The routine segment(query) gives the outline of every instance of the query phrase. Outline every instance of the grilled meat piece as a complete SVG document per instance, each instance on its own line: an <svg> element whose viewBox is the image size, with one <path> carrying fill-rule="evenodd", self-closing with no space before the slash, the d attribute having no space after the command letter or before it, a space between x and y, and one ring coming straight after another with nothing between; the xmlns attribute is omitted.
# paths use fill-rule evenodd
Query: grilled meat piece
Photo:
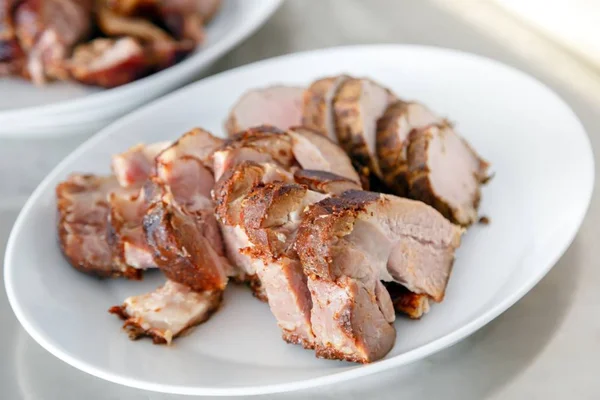
<svg viewBox="0 0 600 400"><path fill-rule="evenodd" d="M408 150L409 180L411 191L411 197L422 201L433 206L447 218L454 222L463 226L467 226L477 221L477 210L480 200L481 193L480 186L488 180L488 171L489 164L477 155L467 142L457 134L450 126L443 125L429 127L412 133Z"/></svg>
<svg viewBox="0 0 600 400"><path fill-rule="evenodd" d="M376 142L377 156L382 174L382 179L394 194L405 197L409 195L408 178L407 150L409 141L409 135L413 129L424 128L433 124L443 123L444 119L438 117L422 104L415 102L396 101L389 106L384 115L378 120Z"/></svg>
<svg viewBox="0 0 600 400"><path fill-rule="evenodd" d="M333 101L339 89L349 78L346 74L341 76L331 77L320 79L314 82L305 90L303 98L303 110L302 125L308 128L318 131L335 143L338 143L335 125L335 115L333 107Z"/></svg>
<svg viewBox="0 0 600 400"><path fill-rule="evenodd" d="M265 88L252 90L243 95L233 107L225 124L226 130L230 136L259 125L271 125L281 129L286 129L291 126L295 126L300 124L302 115L302 103L303 89L298 87L278 86L273 86Z"/></svg>
<svg viewBox="0 0 600 400"><path fill-rule="evenodd" d="M170 280L186 285L197 291L223 290L231 273L231 267L225 256L222 238L214 213L214 208L210 195L214 182L213 176L209 168L209 157L213 150L220 144L220 140L200 129L195 129L184 135L156 158L156 175L152 178L154 194L143 222L146 239L154 251L154 261Z"/></svg>
<svg viewBox="0 0 600 400"><path fill-rule="evenodd" d="M160 153L171 145L171 142L166 141L154 143L149 145L139 144L134 146L122 153L113 156L111 164L112 169L119 183L123 187L130 187L146 181L153 173L155 164L155 159Z"/></svg>
<svg viewBox="0 0 600 400"><path fill-rule="evenodd" d="M103 277L114 277L123 276L133 279L140 279L140 272L134 268L114 263L112 249L107 240L109 207L108 196L112 193L122 193L123 189L118 186L117 180L113 177L101 177L90 175L73 175L57 186L56 191L59 216L58 225L59 241L63 252L73 267L83 272Z"/></svg>
<svg viewBox="0 0 600 400"><path fill-rule="evenodd" d="M350 159L343 149L333 142L322 135L310 129L303 127L293 127L286 132L292 138L292 150L295 158L303 169L318 170L332 173L359 183L361 178L353 167Z"/></svg>
<svg viewBox="0 0 600 400"><path fill-rule="evenodd" d="M335 113L335 123L337 136L341 145L346 151L360 166L368 168L371 173L378 177L383 178L376 152L376 144L377 122L386 110L389 104L396 100L394 95L387 89L368 79L356 79L352 78L345 81L339 89L333 101L333 105Z"/></svg>
<svg viewBox="0 0 600 400"><path fill-rule="evenodd" d="M298 183L307 186L310 190L328 194L339 195L348 190L360 190L361 188L360 184L353 180L328 172L317 170L296 170L294 173L294 180Z"/></svg>
<svg viewBox="0 0 600 400"><path fill-rule="evenodd" d="M389 293L396 312L404 314L413 319L419 319L430 310L430 300L426 295L413 293L401 285L394 282L384 282L385 287Z"/></svg>
<svg viewBox="0 0 600 400"><path fill-rule="evenodd" d="M219 307L222 297L222 291L214 291L196 292L184 285L169 280L162 286L150 293L127 298L121 306L115 306L109 309L109 312L117 315L125 321L123 327L128 333L131 339L137 339L144 336L150 336L155 344L170 344L174 338L180 335L189 329L207 320Z"/></svg>
<svg viewBox="0 0 600 400"><path fill-rule="evenodd" d="M0 77L11 75L19 75L23 73L23 69L25 62L25 55L18 41L16 33L13 15L14 10L20 1L17 0L2 0L0 3Z"/></svg>

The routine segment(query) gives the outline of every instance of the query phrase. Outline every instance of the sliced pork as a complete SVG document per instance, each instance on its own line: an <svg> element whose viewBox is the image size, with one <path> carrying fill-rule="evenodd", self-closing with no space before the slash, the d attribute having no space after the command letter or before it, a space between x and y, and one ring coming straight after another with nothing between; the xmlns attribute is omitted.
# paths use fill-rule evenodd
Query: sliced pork
<svg viewBox="0 0 600 400"><path fill-rule="evenodd" d="M437 116L421 103L398 101L389 106L384 115L378 120L376 143L377 155L382 174L382 179L395 195L408 196L409 192L408 181L408 174L407 151L409 140L409 135L413 129L425 128L430 125L443 123L444 119Z"/></svg>
<svg viewBox="0 0 600 400"><path fill-rule="evenodd" d="M241 215L242 209L242 202L256 185L277 181L290 182L294 179L291 174L276 164L270 163L258 164L250 161L246 161L225 172L215 186L213 193L213 198L217 206L216 213L223 235L227 255L229 259L238 269L237 280L248 283L256 297L264 301L268 299L256 270L256 266L250 257L240 250L252 246L243 227Z"/></svg>
<svg viewBox="0 0 600 400"><path fill-rule="evenodd" d="M209 166L210 155L221 142L209 133L200 129L194 129L184 135L156 158L156 175L152 178L153 186L153 196L143 222L146 240L154 251L154 261L170 280L186 285L197 291L223 290L231 273L231 267L225 255L222 237L214 213L214 207L210 195L214 185L214 178Z"/></svg>
<svg viewBox="0 0 600 400"><path fill-rule="evenodd" d="M361 186L358 182L332 173L318 170L305 170L303 169L294 171L294 180L298 183L306 186L311 190L327 194L338 195L348 190L360 190Z"/></svg>
<svg viewBox="0 0 600 400"><path fill-rule="evenodd" d="M192 327L206 321L219 307L222 297L222 291L212 291L196 292L184 285L169 280L162 286L150 293L127 298L121 306L112 307L109 312L117 315L125 320L124 327L127 331L131 339L147 336L152 337L154 344L170 344L174 338L180 335Z"/></svg>
<svg viewBox="0 0 600 400"><path fill-rule="evenodd" d="M360 182L360 177L353 167L350 159L343 149L333 142L322 135L310 129L303 127L294 127L289 129L287 133L292 139L292 150L295 158L302 168L312 170L318 170L332 173L347 178L356 182Z"/></svg>
<svg viewBox="0 0 600 400"><path fill-rule="evenodd" d="M395 96L387 89L368 79L356 79L352 78L345 81L339 89L333 101L333 105L335 113L335 123L337 136L341 145L346 151L360 166L368 168L369 172L382 179L382 174L377 157L376 146L377 120L383 116L389 104L395 101Z"/></svg>
<svg viewBox="0 0 600 400"><path fill-rule="evenodd" d="M156 157L164 150L170 146L171 142L165 141L163 142L157 142L149 145L141 144L136 145L124 152L113 156L111 163L112 169L119 183L123 187L132 187L144 182L151 176L154 171Z"/></svg>
<svg viewBox="0 0 600 400"><path fill-rule="evenodd" d="M149 73L152 67L147 60L144 49L135 39L128 37L117 39L98 38L84 44L78 45L75 49L72 57L68 62L68 68L72 77L81 83L109 88L129 83Z"/></svg>
<svg viewBox="0 0 600 400"><path fill-rule="evenodd" d="M242 210L243 226L251 246L242 250L252 260L267 295L270 308L282 331L282 338L289 343L301 344L304 348L314 348L315 339L310 320L311 300L302 266L293 247L294 239L304 211L307 206L323 199L326 195L311 191L302 185L278 182L256 187L243 201Z"/></svg>
<svg viewBox="0 0 600 400"><path fill-rule="evenodd" d="M420 202L376 193L350 190L338 197L329 198L311 206L299 229L295 245L307 276L313 304L312 319L313 330L317 338L317 354L323 357L362 362L370 362L382 357L392 348L395 334L391 321L393 309L389 294L380 284L379 280L399 282L412 292L425 294L436 301L442 301L454 258L454 252L460 242L461 230L449 222L434 209Z"/></svg>
<svg viewBox="0 0 600 400"><path fill-rule="evenodd" d="M463 138L461 138L449 125L439 125L412 132L408 152L409 180L411 191L411 196L433 206L447 218L454 222L463 226L467 226L477 221L477 210L480 200L481 193L480 186L487 181L489 164L480 157Z"/></svg>
<svg viewBox="0 0 600 400"><path fill-rule="evenodd" d="M349 78L346 74L341 76L331 77L320 79L312 83L304 93L303 102L303 110L302 125L306 127L320 132L336 144L338 141L335 125L335 115L333 107L333 100L342 84L346 82Z"/></svg>
<svg viewBox="0 0 600 400"><path fill-rule="evenodd" d="M233 107L225 124L226 131L231 135L233 135L253 127L261 125L271 125L281 129L286 129L291 126L295 126L301 123L302 114L303 88L283 86L273 86L266 88L252 90L243 95Z"/></svg>
<svg viewBox="0 0 600 400"><path fill-rule="evenodd" d="M75 45L89 36L92 30L92 0L25 0L16 8L14 16L17 35L21 46L28 55L27 66L27 73L33 82L39 84L44 83L50 79L66 79L69 75L64 61L70 57L72 50Z"/></svg>
<svg viewBox="0 0 600 400"><path fill-rule="evenodd" d="M103 277L114 277L123 276L134 279L140 279L140 271L128 266L114 263L113 253L107 237L109 206L108 198L111 193L122 193L123 189L119 187L117 180L113 177L101 177L90 175L73 175L57 186L56 191L59 216L58 221L58 230L61 249L73 267L83 272Z"/></svg>
<svg viewBox="0 0 600 400"><path fill-rule="evenodd" d="M413 319L419 319L430 310L430 300L426 295L413 293L401 285L394 282L384 282L385 286L389 293L396 312L404 314Z"/></svg>
<svg viewBox="0 0 600 400"><path fill-rule="evenodd" d="M214 168L214 172L215 180L219 180L225 171L229 170L244 161L253 161L258 163L273 162L279 164L282 168L287 169L297 165L292 149L292 139L282 131L272 126L257 126L235 135L226 141L224 145L214 151L212 156Z"/></svg>
<svg viewBox="0 0 600 400"><path fill-rule="evenodd" d="M19 1L17 0L4 0L0 2L0 77L10 75L19 75L23 73L23 69L25 56L19 43L16 33L13 12Z"/></svg>

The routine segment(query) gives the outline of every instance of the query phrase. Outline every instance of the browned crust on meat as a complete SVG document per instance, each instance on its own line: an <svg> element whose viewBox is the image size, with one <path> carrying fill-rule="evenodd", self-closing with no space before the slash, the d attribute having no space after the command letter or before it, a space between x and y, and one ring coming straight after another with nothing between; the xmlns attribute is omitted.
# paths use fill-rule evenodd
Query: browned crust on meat
<svg viewBox="0 0 600 400"><path fill-rule="evenodd" d="M103 262L97 262L91 261L82 256L81 250L80 246L73 246L73 243L68 243L69 238L75 238L80 245L82 238L76 233L70 232L73 227L80 227L82 231L80 235L84 235L83 230L87 230L94 229L93 235L101 236L102 240L106 241L107 251L111 251L108 241L109 231L108 220L109 208L108 201L104 201L95 205L101 208L106 213L103 224L95 225L88 222L68 222L69 209L73 205L66 194L86 191L100 184L100 180L105 179L92 175L79 175L78 178L86 182L86 186L78 185L72 178L59 184L56 189L58 215L57 228L60 247L62 252L72 266L79 271L102 278L110 278L125 277L129 279L138 280L142 278L141 271L127 266L118 266L114 265L112 258ZM68 229L67 225L71 225L71 229Z"/></svg>
<svg viewBox="0 0 600 400"><path fill-rule="evenodd" d="M405 152L403 150L406 144L398 138L397 132L399 127L398 123L399 119L406 115L408 111L408 103L401 101L397 101L389 106L384 114L379 120L377 124L376 144L377 154L383 176L383 181L389 186L393 193L405 197L408 193L408 180L407 176L408 168L407 161L404 156Z"/></svg>
<svg viewBox="0 0 600 400"><path fill-rule="evenodd" d="M287 217L292 210L300 204L307 191L306 187L297 184L276 182L255 187L243 201L241 218L244 222L243 226L250 241L255 246L252 250L252 254L268 261L277 258L287 250L287 243L281 242L277 235L276 227L287 221Z"/></svg>
<svg viewBox="0 0 600 400"><path fill-rule="evenodd" d="M341 193L344 191L353 189L358 190L362 189L358 183L352 180L329 172L317 170L298 170L294 172L294 178L297 183L308 186L307 187L311 190L326 194L333 193Z"/></svg>
<svg viewBox="0 0 600 400"><path fill-rule="evenodd" d="M454 223L464 226L468 226L475 221L470 221L466 223L458 219L456 209L436 195L436 191L431 182L427 156L430 143L433 139L432 129L444 129L445 125L441 125L413 131L410 135L410 143L408 149L408 155L410 196L425 203L430 205L440 212L443 216ZM472 153L479 161L479 168L475 176L481 185L488 179L487 175L487 171L489 164L478 156L467 142L464 141ZM481 197L481 192L478 187L471 204L476 211L478 209Z"/></svg>
<svg viewBox="0 0 600 400"><path fill-rule="evenodd" d="M226 171L215 185L212 195L214 201L216 205L216 214L221 221L229 225L235 225L239 224L239 216L230 214L230 206L233 201L240 199L244 196L260 183L264 172L263 167L254 162L249 161L245 161L231 169Z"/></svg>
<svg viewBox="0 0 600 400"><path fill-rule="evenodd" d="M362 357L359 357L355 354L349 354L342 352L338 350L334 347L329 344L316 343L314 347L315 349L316 357L326 359L345 361L359 363L364 364L368 364L370 361Z"/></svg>
<svg viewBox="0 0 600 400"><path fill-rule="evenodd" d="M301 337L297 334L290 332L286 330L282 330L282 339L288 343L297 345L301 345L304 349L308 349L310 350L315 348L315 344L314 341L310 341L305 339L306 338Z"/></svg>
<svg viewBox="0 0 600 400"><path fill-rule="evenodd" d="M188 220L197 216L184 215L182 211L158 198L149 208L143 222L143 226L147 241L154 252L154 260L158 266L170 280L186 285L196 291L215 290L223 290L226 284L213 267L209 267L212 263L211 256L200 248L211 245L206 243L198 243L193 240L194 233L190 231ZM211 209L203 216L207 218L215 217ZM204 259L194 260L191 252L196 256Z"/></svg>
<svg viewBox="0 0 600 400"><path fill-rule="evenodd" d="M283 130L271 125L262 125L250 128L234 134L225 141L221 149L234 148L238 148L251 143L254 141L271 137L274 135L280 135L286 138L286 140L290 140L285 134Z"/></svg>
<svg viewBox="0 0 600 400"><path fill-rule="evenodd" d="M110 307L108 312L116 315L120 318L125 321L122 328L126 331L131 340L137 340L143 337L150 337L154 344L168 344L167 339L159 332L153 329L146 329L141 326L140 323L130 316L126 311L126 306L124 305ZM212 307L207 311L202 319L198 321L192 326L188 327L173 337L179 337L184 335L196 326L208 320L220 307L222 300L222 292L216 292L212 302L211 300Z"/></svg>
<svg viewBox="0 0 600 400"><path fill-rule="evenodd" d="M340 144L349 155L361 166L368 167L370 172L378 176L382 176L378 161L376 156L370 154L366 143L363 136L364 124L359 105L361 99L363 79L357 79L351 78L342 84L335 97L333 103L335 114L335 121L336 131ZM395 97L387 88L389 101L394 101Z"/></svg>
<svg viewBox="0 0 600 400"><path fill-rule="evenodd" d="M334 76L320 79L312 83L305 91L303 97L303 106L302 125L318 132L325 136L328 136L326 122L328 117L327 112L328 107L327 100L328 95L330 95L333 88L340 79L349 78L345 76ZM333 92L332 100L335 95Z"/></svg>
<svg viewBox="0 0 600 400"><path fill-rule="evenodd" d="M330 270L334 255L330 253L332 249L331 243L348 234L352 231L356 216L370 204L380 199L380 194L371 192L351 190L338 197L327 198L309 207L300 226L296 237L295 248L302 262L304 270L307 275L315 275L325 279L335 279Z"/></svg>
<svg viewBox="0 0 600 400"><path fill-rule="evenodd" d="M254 297L255 297L261 301L266 302L268 301L267 295L261 281L256 274L252 275L246 276L245 283L248 285L252 292Z"/></svg>

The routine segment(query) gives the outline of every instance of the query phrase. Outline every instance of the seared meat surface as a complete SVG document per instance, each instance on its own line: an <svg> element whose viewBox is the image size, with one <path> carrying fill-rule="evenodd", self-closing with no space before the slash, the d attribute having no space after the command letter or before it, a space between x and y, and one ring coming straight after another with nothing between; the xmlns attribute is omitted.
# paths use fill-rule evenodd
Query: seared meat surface
<svg viewBox="0 0 600 400"><path fill-rule="evenodd" d="M127 298L121 306L115 306L108 310L125 320L123 327L128 333L131 339L137 339L144 336L150 336L155 344L170 344L172 340L194 326L206 321L219 307L222 297L222 292L214 291L196 292L184 285L169 280L162 286L150 293Z"/></svg>
<svg viewBox="0 0 600 400"><path fill-rule="evenodd" d="M339 89L350 77L344 75L335 77L331 77L320 79L314 82L305 90L303 100L303 110L302 125L308 128L318 131L335 143L338 143L335 122L335 113L333 107L333 100L337 94Z"/></svg>

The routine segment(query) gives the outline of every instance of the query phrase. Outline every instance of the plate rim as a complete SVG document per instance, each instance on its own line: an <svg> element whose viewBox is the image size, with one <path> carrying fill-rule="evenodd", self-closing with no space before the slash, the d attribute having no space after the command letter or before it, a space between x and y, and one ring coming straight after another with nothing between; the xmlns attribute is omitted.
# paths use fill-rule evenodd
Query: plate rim
<svg viewBox="0 0 600 400"><path fill-rule="evenodd" d="M117 120L85 141L53 168L32 193L21 210L11 230L6 247L4 263L4 275L5 287L9 303L18 320L30 336L45 349L59 359L76 368L89 374L111 382L134 388L156 392L183 395L212 396L234 396L268 394L307 389L370 375L395 367L403 366L427 357L452 345L468 337L507 310L531 290L552 268L571 245L578 232L590 206L595 184L595 161L590 139L585 128L571 107L552 89L534 77L512 66L484 56L459 50L430 46L403 44L384 44L380 45L351 45L299 52L262 60L216 74L185 86L167 95L149 102L131 113ZM443 53L493 64L495 67L508 69L544 89L560 103L578 125L582 133L590 169L587 173L590 178L583 181L586 186L585 195L579 201L581 207L577 218L563 234L566 239L561 246L555 247L551 255L542 260L543 265L539 272L520 284L513 292L488 310L476 315L470 321L448 334L410 351L387 359L319 377L283 383L224 388L220 387L196 387L155 383L120 376L96 367L65 353L32 326L24 315L11 285L17 234L21 230L27 216L49 184L74 159L101 140L128 123L146 110L179 95L195 86L204 84L208 81L248 69L260 67L286 59L298 58L332 52L393 52L400 50L407 50Z"/></svg>
<svg viewBox="0 0 600 400"><path fill-rule="evenodd" d="M121 86L92 94L83 98L62 100L55 103L5 110L0 110L0 121L9 126L14 126L14 131L23 131L25 136L47 136L42 134L32 135L26 133L29 125L16 122L26 117L35 116L37 120L48 118L49 123L57 117L61 119L71 113L81 114L80 107L95 106L99 103L109 104L113 101L139 92L145 87L151 86L160 81L174 81L178 75L190 73L202 66L208 66L246 39L253 33L265 24L285 0L261 0L259 7L261 12L256 19L236 30L234 34L227 35L209 47L201 47L199 52L164 70ZM25 137L19 132L12 135L8 132L0 131L0 136L13 137L11 136ZM106 114L101 117L107 118ZM73 111L74 106L78 108ZM139 105L134 110L138 109Z"/></svg>

